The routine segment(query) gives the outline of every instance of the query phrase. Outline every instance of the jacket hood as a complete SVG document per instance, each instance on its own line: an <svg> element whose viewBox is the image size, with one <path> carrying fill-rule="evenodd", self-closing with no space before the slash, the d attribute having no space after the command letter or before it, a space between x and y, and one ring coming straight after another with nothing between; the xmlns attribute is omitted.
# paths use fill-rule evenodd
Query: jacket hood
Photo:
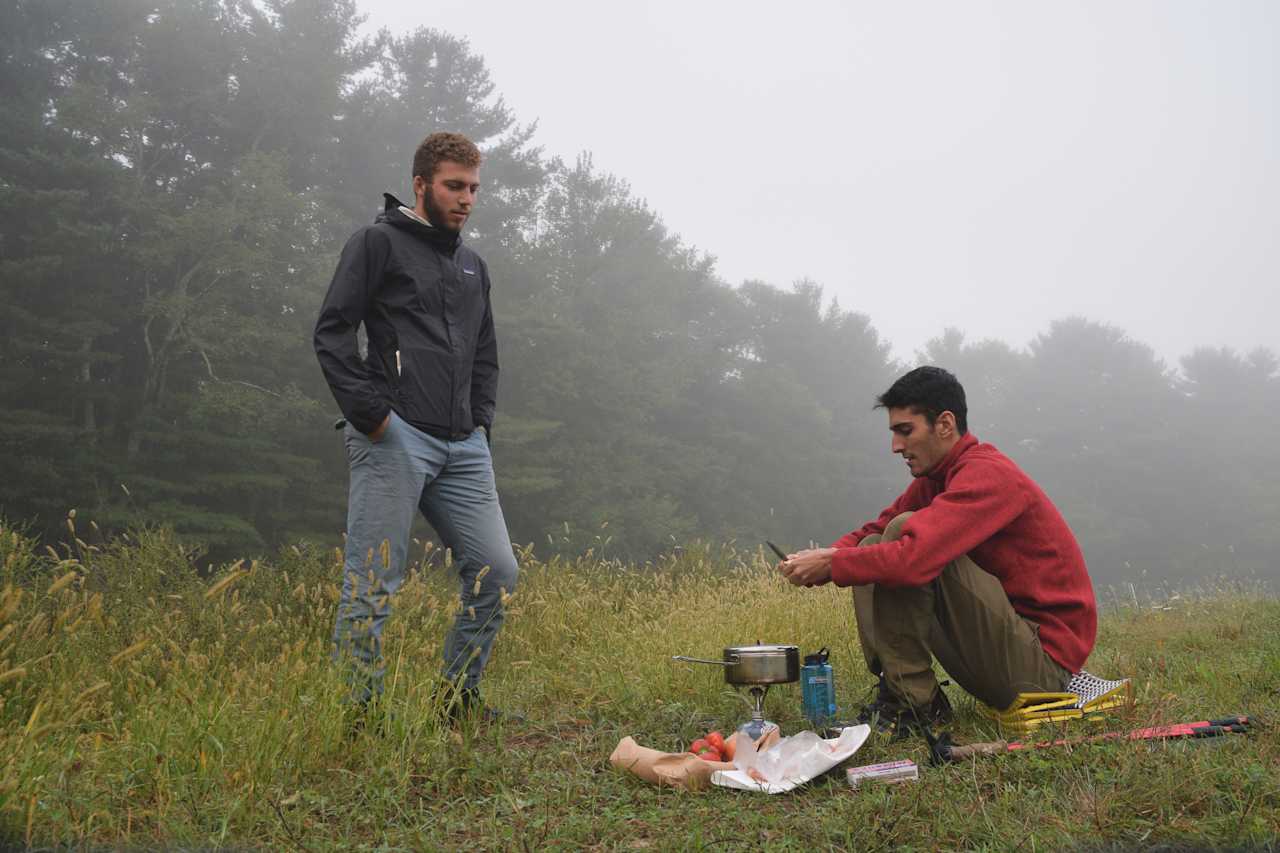
<svg viewBox="0 0 1280 853"><path fill-rule="evenodd" d="M970 432L960 438L958 442L934 468L927 472L926 476L940 483L945 482L946 477L962 454L978 444L977 438Z"/></svg>
<svg viewBox="0 0 1280 853"><path fill-rule="evenodd" d="M384 209L375 219L375 223L387 223L413 234L441 248L452 249L461 244L460 233L447 231L422 222L405 214L400 208L408 207L392 194L384 193Z"/></svg>

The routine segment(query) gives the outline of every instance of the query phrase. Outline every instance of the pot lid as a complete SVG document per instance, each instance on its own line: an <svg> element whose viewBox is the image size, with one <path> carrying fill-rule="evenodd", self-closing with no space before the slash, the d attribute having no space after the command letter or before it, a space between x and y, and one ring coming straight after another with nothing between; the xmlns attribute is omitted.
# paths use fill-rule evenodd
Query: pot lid
<svg viewBox="0 0 1280 853"><path fill-rule="evenodd" d="M766 655L773 654L785 654L793 651L798 653L798 647L794 645L782 644L756 644L758 645L740 646L736 646L725 648L725 654L762 654Z"/></svg>

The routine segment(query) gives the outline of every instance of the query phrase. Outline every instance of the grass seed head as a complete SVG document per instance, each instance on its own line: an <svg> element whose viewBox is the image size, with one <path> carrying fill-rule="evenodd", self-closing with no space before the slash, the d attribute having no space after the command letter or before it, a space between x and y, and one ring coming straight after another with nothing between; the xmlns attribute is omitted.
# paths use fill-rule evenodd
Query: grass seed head
<svg viewBox="0 0 1280 853"><path fill-rule="evenodd" d="M33 731L41 715L43 707L43 700L36 703L25 727L25 733L28 735Z"/></svg>
<svg viewBox="0 0 1280 853"><path fill-rule="evenodd" d="M89 699L107 689L111 685L106 681L101 681L81 692L74 702L74 706L79 706L85 703Z"/></svg>
<svg viewBox="0 0 1280 853"><path fill-rule="evenodd" d="M238 569L234 569L210 587L204 594L205 600L212 600L223 592L228 588L236 581L247 573Z"/></svg>
<svg viewBox="0 0 1280 853"><path fill-rule="evenodd" d="M0 619L7 620L12 617L18 608L23 594L23 589L7 586L0 598Z"/></svg>
<svg viewBox="0 0 1280 853"><path fill-rule="evenodd" d="M43 612L38 612L28 623L23 637L30 638L35 638L45 631L48 626L50 621L48 616Z"/></svg>
<svg viewBox="0 0 1280 853"><path fill-rule="evenodd" d="M77 578L78 574L74 569L63 575L52 583L47 592L47 596L53 596L71 584Z"/></svg>
<svg viewBox="0 0 1280 853"><path fill-rule="evenodd" d="M125 662L138 654L146 648L150 643L150 639L143 639L133 644L119 652L110 659L109 664L111 667L115 667Z"/></svg>

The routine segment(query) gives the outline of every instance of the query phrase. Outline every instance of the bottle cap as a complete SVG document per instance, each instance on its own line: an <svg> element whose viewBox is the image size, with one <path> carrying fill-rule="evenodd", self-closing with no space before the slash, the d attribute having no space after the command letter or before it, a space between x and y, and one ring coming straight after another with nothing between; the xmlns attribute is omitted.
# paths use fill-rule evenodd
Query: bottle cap
<svg viewBox="0 0 1280 853"><path fill-rule="evenodd" d="M806 655L804 659L805 665L822 665L828 662L829 654L828 647L823 647L818 652Z"/></svg>

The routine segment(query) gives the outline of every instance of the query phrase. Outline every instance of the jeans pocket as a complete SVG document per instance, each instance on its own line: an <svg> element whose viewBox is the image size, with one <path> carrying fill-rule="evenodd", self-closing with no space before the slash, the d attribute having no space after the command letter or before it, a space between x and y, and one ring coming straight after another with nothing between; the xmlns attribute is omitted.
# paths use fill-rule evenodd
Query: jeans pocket
<svg viewBox="0 0 1280 853"><path fill-rule="evenodd" d="M348 457L350 465L354 466L366 462L370 454L372 443L368 437L349 424L344 431L344 444Z"/></svg>
<svg viewBox="0 0 1280 853"><path fill-rule="evenodd" d="M368 436L366 437L372 445L385 445L392 436L392 432L399 418L393 409L388 411L386 418L386 425L378 439L375 440Z"/></svg>

